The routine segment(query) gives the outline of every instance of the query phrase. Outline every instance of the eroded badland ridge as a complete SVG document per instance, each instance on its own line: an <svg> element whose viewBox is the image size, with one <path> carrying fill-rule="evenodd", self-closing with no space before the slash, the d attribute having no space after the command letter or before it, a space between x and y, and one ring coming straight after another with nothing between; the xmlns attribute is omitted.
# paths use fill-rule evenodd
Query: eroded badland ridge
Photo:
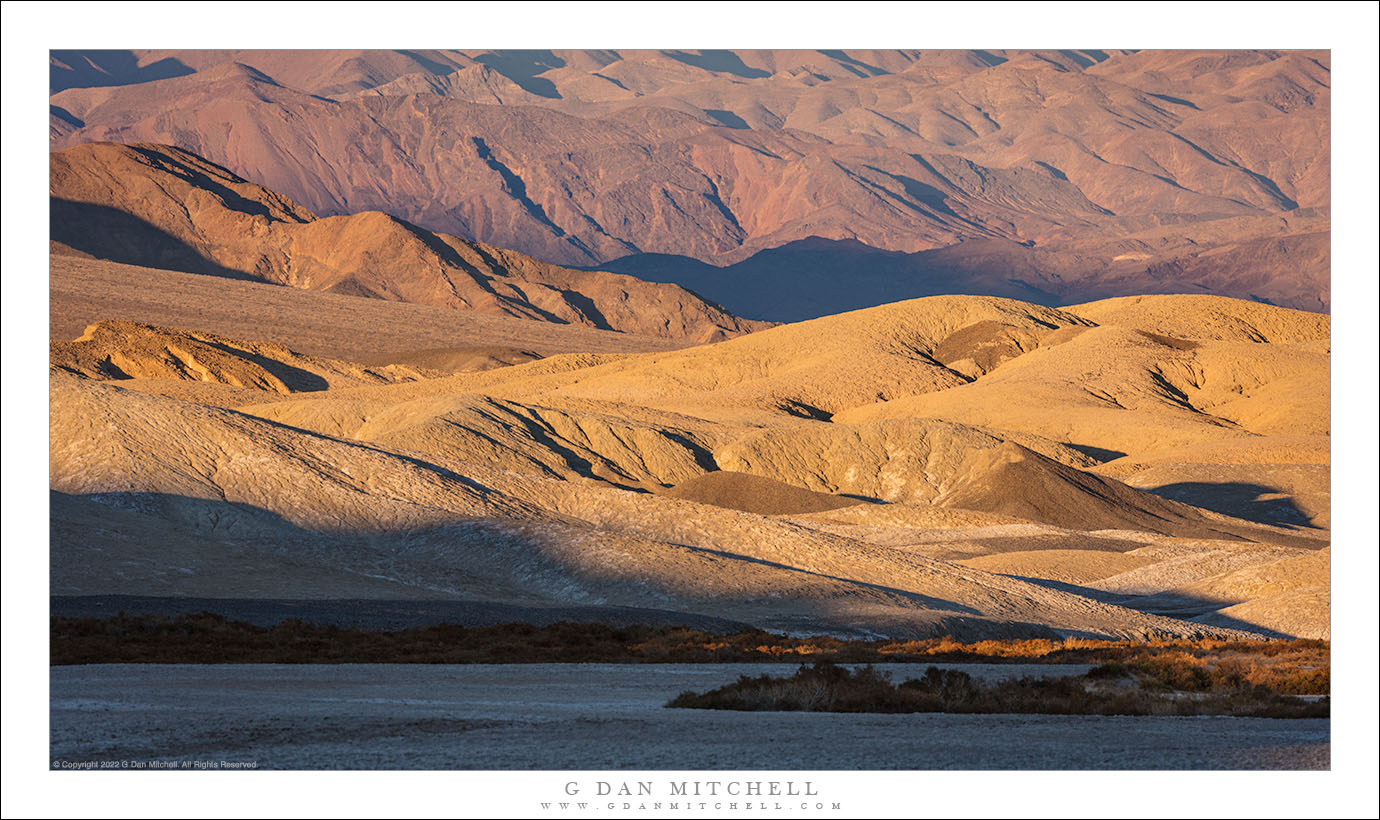
<svg viewBox="0 0 1380 820"><path fill-rule="evenodd" d="M622 619L748 624L791 632L905 636L1324 637L1329 636L1330 317L1319 311L1327 306L1327 62L1325 53L658 52L134 53L128 59L55 52L51 170L51 586L53 595L429 602ZM747 298L796 303L781 317L735 307L709 290L591 269L664 265L651 252L681 256L677 270L740 278Z"/></svg>

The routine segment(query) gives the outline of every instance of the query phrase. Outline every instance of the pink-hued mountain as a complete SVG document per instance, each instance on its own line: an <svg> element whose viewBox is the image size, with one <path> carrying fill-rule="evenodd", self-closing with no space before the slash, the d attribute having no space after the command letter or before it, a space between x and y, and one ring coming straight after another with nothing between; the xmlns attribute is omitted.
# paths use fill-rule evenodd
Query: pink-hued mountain
<svg viewBox="0 0 1380 820"><path fill-rule="evenodd" d="M941 291L995 294L1054 304L1132 293L1207 292L1320 311L1329 308L1330 57L1327 52L664 51L124 52L52 52L51 144L56 149L96 140L167 143L193 152L328 216L383 210L414 224L567 265L600 266L690 285L741 315L785 320ZM828 275L800 281L795 262L762 253L802 240L840 242ZM754 289L800 296L798 305L733 300ZM747 265L718 275L706 266Z"/></svg>

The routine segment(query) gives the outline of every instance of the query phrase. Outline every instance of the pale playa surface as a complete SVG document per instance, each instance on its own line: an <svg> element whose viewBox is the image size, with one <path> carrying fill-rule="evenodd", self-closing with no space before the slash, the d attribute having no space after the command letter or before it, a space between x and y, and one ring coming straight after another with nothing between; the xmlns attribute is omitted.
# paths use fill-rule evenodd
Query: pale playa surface
<svg viewBox="0 0 1380 820"><path fill-rule="evenodd" d="M743 713L662 708L665 702L685 689L702 691L734 681L740 674L791 674L790 664L526 665L505 666L318 666L77 666L52 669L52 758L64 760L257 761L260 768L854 770L903 769L1326 769L1330 761L1330 728L1326 720L998 715ZM961 665L978 678L1079 675L1087 666ZM925 665L883 664L895 682L924 673Z"/></svg>

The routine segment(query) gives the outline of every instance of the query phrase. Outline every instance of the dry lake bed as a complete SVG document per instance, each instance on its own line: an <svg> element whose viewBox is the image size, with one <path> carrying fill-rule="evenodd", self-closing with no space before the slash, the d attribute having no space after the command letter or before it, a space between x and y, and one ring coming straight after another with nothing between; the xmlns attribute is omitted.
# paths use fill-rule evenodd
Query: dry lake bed
<svg viewBox="0 0 1380 820"><path fill-rule="evenodd" d="M1006 715L761 713L666 709L665 702L684 690L704 691L732 681L742 674L792 674L796 664L532 664L522 665L119 665L61 666L51 668L51 765L55 768L190 768L205 760L221 768L299 769L776 769L796 770L961 769L1327 769L1330 764L1330 721L1245 718ZM1088 666L945 664L989 680L1008 676L1082 674ZM881 664L896 682L922 674L927 664Z"/></svg>

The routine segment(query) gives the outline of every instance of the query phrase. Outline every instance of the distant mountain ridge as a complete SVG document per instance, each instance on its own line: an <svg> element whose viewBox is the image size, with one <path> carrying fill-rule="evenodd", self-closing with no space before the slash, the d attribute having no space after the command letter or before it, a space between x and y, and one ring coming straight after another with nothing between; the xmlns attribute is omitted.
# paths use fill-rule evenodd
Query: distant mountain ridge
<svg viewBox="0 0 1380 820"><path fill-rule="evenodd" d="M175 144L291 197L318 215L384 210L417 225L567 265L629 269L647 254L678 256L719 267L771 260L762 253L813 237L908 254L947 253L942 259L919 258L884 278L905 297L934 292L980 292L1054 303L1151 292L1207 292L1313 310L1329 308L1330 57L1327 52L1275 51L553 51L52 52L50 132L54 149L94 140ZM797 288L788 264L774 264L768 286ZM838 282L868 274L868 259L835 270ZM797 310L754 316L782 320L808 315ZM826 304L847 286L809 294ZM911 286L914 276L934 280L931 290Z"/></svg>
<svg viewBox="0 0 1380 820"><path fill-rule="evenodd" d="M684 256L641 254L614 260L598 267L650 281L678 283L742 316L773 321L792 322L914 298L947 294L993 295L1052 306L1123 295L1193 293L1224 294L1287 307L1325 312L1329 309L1330 234L1327 216L1303 208L1279 220L1221 220L1181 229L1179 236L1167 236L1162 228L1131 238L1053 243L1042 247L1001 239L973 240L934 250L909 253L874 248L853 240L802 239L757 253L739 263L718 267Z"/></svg>

